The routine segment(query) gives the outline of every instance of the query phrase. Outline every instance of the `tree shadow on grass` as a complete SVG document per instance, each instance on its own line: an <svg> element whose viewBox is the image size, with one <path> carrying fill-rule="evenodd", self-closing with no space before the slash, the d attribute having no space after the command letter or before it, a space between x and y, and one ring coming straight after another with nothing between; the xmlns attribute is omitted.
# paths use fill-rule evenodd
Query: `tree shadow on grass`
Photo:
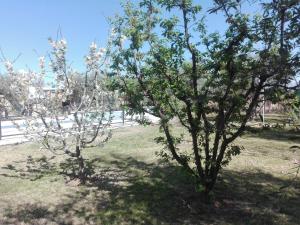
<svg viewBox="0 0 300 225"><path fill-rule="evenodd" d="M196 192L191 179L177 167L169 164L156 163L146 163L130 157L122 157L112 154L113 160L107 161L100 159L96 159L88 161L95 167L94 175L89 178L87 185L79 188L74 193L63 196L64 201L50 208L39 203L33 204L20 205L14 210L7 212L1 224L17 224L21 223L38 224L170 224L298 224L298 213L300 209L300 182L282 192L278 192L279 188L285 185L287 181L262 172L239 172L227 170L223 171L216 188L212 202L205 205L200 198L200 194ZM102 165L111 165L106 168Z"/></svg>
<svg viewBox="0 0 300 225"><path fill-rule="evenodd" d="M247 127L246 129L245 136L252 137L256 137L265 139L269 140L286 141L294 142L295 143L300 144L300 131L288 130L281 128L261 128L251 127Z"/></svg>
<svg viewBox="0 0 300 225"><path fill-rule="evenodd" d="M57 169L56 164L51 161L52 160L56 158L54 157L48 158L44 156L39 158L33 158L32 156L28 156L26 160L16 161L12 162L15 164L8 164L5 166L1 168L5 173L1 172L0 176L7 177L24 179L28 179L32 181L34 181L42 178L45 176L53 175L53 174L57 173Z"/></svg>

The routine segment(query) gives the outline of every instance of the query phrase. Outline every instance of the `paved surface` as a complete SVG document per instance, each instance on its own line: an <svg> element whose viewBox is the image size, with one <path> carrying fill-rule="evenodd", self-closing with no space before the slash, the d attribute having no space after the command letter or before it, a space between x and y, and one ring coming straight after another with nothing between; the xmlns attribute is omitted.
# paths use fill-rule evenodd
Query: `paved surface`
<svg viewBox="0 0 300 225"><path fill-rule="evenodd" d="M10 121L2 121L1 125L2 129L2 138L0 141L0 146L18 144L22 143L27 142L30 140L24 136L25 123L24 125L25 120L18 120L14 122ZM114 115L114 119L112 120L111 129L115 129L125 127L137 125L138 123L134 121L130 120L130 118L129 117L125 118L124 124L123 125L123 120L121 118L122 112L120 111L115 111L113 115ZM73 127L72 126L74 122L71 117L67 118L62 122L62 126L65 128ZM155 117L148 114L144 116L151 121L151 122L156 123L160 120L159 119ZM19 126L19 129L15 124L16 122Z"/></svg>

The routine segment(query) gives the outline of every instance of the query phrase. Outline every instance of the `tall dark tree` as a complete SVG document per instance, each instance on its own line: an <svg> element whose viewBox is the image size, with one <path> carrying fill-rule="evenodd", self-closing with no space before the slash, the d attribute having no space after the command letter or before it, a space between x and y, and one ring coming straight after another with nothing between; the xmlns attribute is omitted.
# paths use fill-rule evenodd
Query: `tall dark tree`
<svg viewBox="0 0 300 225"><path fill-rule="evenodd" d="M285 94L288 89L297 87L297 81L296 77L299 72L299 1L293 0L277 0L256 2L259 11L255 17L241 11L241 1L217 0L209 13L222 13L227 24L227 29L224 35L217 33L207 34L204 20L200 13L201 7L194 5L192 0L143 0L137 7L129 2L124 5L124 15L113 20L113 47L110 52L113 56L112 70L115 75L114 85L126 95L128 109L130 113L149 113L160 118L160 127L165 136L156 138L158 142L163 143L166 147L161 155L175 160L189 173L196 178L197 183L206 195L210 193L214 186L221 168L229 163L232 156L239 154L242 148L233 142L243 134L252 113L256 108L264 95L264 99L274 99L278 96ZM183 128L187 129L191 144L191 149L183 149L178 146L183 140L182 136L175 136L171 126L174 118L178 119Z"/></svg>

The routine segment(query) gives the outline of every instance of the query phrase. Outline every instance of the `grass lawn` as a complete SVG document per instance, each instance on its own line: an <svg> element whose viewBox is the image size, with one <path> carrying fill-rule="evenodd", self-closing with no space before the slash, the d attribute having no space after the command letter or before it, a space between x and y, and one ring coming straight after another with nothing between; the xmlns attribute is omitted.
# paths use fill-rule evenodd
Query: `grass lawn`
<svg viewBox="0 0 300 225"><path fill-rule="evenodd" d="M292 160L300 157L300 150L293 150L289 147L296 144L300 137L292 132L274 131L264 131L256 133L248 133L237 141L242 144L245 148L241 154L233 159L229 166L223 170L215 190L212 202L208 204L202 203L192 183L176 165L168 164L161 161L155 153L162 148L152 140L158 133L158 127L154 126L144 127L140 126L116 130L111 141L102 148L85 150L84 156L94 170L94 175L86 186L78 186L76 180L69 180L62 172L68 170L70 165L64 161L62 156L54 156L50 153L40 150L38 145L30 144L0 147L0 224L219 224L267 224L300 224L300 178L292 182L293 175L288 173L293 172L290 168L294 166ZM280 190L285 184L290 186Z"/></svg>

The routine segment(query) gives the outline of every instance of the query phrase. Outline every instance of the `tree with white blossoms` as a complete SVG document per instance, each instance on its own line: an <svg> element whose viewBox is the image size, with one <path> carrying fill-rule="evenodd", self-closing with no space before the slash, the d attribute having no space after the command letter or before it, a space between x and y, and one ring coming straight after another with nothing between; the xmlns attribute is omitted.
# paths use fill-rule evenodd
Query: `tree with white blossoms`
<svg viewBox="0 0 300 225"><path fill-rule="evenodd" d="M47 75L45 57L39 57L39 72L27 71L26 78L17 76L11 63L7 62L6 65L7 73L16 79L16 84L21 86L30 87L35 91L29 95L24 95L24 101L31 105L32 116L26 116L26 134L31 138L40 142L44 148L49 150L56 154L64 154L76 160L78 168L74 175L79 179L81 183L85 183L86 179L89 174L82 156L82 150L86 148L101 145L111 137L111 132L109 128L112 119L110 99L111 99L111 93L105 89L106 78L105 73L105 63L106 53L105 49L98 48L95 43L91 43L88 55L85 57L86 69L85 73L80 75L84 78L79 82L76 78L77 74L68 66L66 58L67 44L64 39L56 41L49 39L52 50L49 56L51 72L54 76L55 89L45 90L44 80ZM80 92L80 97L75 91Z"/></svg>
<svg viewBox="0 0 300 225"><path fill-rule="evenodd" d="M9 101L9 103L17 114L19 115L23 114L28 110L25 110L29 107L26 105L25 100L26 96L28 96L29 92L28 86L29 87L28 81L30 80L30 74L27 72L23 70L15 71L13 67L13 62L7 60L5 56L3 55L2 54L1 60L7 72L7 74L1 74L0 79L0 93L3 97L2 101L5 102L5 107L3 104L2 106L2 110L8 110L7 104Z"/></svg>

